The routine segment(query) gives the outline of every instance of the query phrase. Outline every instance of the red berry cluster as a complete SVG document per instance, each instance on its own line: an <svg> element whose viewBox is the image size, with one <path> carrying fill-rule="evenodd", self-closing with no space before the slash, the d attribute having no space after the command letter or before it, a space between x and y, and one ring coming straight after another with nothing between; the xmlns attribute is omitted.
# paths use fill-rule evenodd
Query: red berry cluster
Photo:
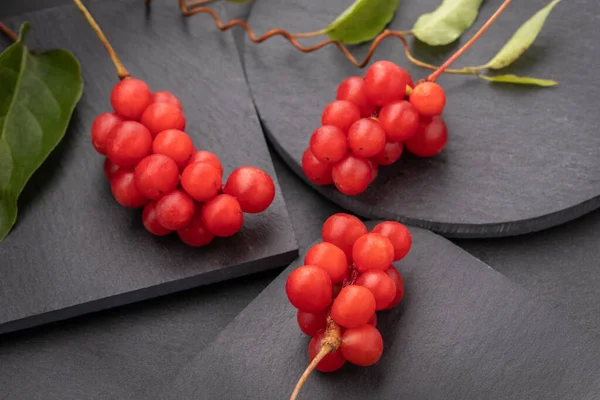
<svg viewBox="0 0 600 400"><path fill-rule="evenodd" d="M407 71L389 61L380 61L373 64L367 71L364 78L357 76L348 77L338 86L336 100L326 106L321 117L322 126L313 132L309 146L302 156L302 168L309 181L319 185L335 184L338 190L347 195L361 194L377 176L379 167L393 164L400 158L405 148L418 157L431 157L443 150L448 138L447 128L441 116L446 100L442 87L433 82L423 81L414 86L412 79Z"/></svg>
<svg viewBox="0 0 600 400"><path fill-rule="evenodd" d="M259 213L267 209L274 199L275 189L272 178L265 172L257 168L246 166L234 170L223 187L222 182L223 168L217 156L211 152L196 149L191 139L184 131L186 122L181 103L173 94L165 91L151 92L147 84L139 79L128 78L115 85L110 98L114 113L103 113L96 118L92 126L92 143L97 152L106 156L104 170L114 197L119 204L131 208L143 208L142 219L145 228L154 235L163 236L176 231L181 240L192 247L206 246L215 236L226 237L233 235L241 229L243 222L243 213Z"/></svg>
<svg viewBox="0 0 600 400"><path fill-rule="evenodd" d="M401 275L391 263L406 257L411 247L412 241L410 233L405 226L397 222L384 222L379 224L369 233L365 225L356 217L346 214L334 214L325 221L322 231L323 242L315 245L307 253L303 265L289 275L286 284L286 293L292 305L298 309L297 316L298 325L303 332L312 337L308 349L309 359L313 359L320 350L326 331L326 321L329 316L342 330L341 344L338 349L325 356L316 367L321 372L332 372L342 367L347 361L360 366L369 366L378 361L383 351L383 340L376 326L377 320L376 311L391 309L400 302L404 294L404 285Z"/></svg>

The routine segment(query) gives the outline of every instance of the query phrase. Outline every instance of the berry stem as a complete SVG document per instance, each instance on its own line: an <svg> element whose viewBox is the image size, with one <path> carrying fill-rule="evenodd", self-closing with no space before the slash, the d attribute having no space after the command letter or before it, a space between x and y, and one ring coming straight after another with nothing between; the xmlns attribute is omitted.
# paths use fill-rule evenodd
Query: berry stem
<svg viewBox="0 0 600 400"><path fill-rule="evenodd" d="M19 39L18 38L17 34L0 21L0 32L1 32L9 38L14 41L16 41Z"/></svg>
<svg viewBox="0 0 600 400"><path fill-rule="evenodd" d="M468 41L443 64L434 72L427 78L427 81L435 82L438 77L455 61L474 44L496 20L498 18L511 2L513 0L505 0L503 3L496 11L471 39Z"/></svg>
<svg viewBox="0 0 600 400"><path fill-rule="evenodd" d="M100 28L97 23L87 9L80 0L73 0L73 1L84 16L106 49L117 71L118 76L120 80L130 77L129 73L125 67L122 64L108 40Z"/></svg>
<svg viewBox="0 0 600 400"><path fill-rule="evenodd" d="M301 33L291 34L292 37L297 38L306 38L318 36L325 34L326 31L324 30L320 30L318 31L303 33Z"/></svg>

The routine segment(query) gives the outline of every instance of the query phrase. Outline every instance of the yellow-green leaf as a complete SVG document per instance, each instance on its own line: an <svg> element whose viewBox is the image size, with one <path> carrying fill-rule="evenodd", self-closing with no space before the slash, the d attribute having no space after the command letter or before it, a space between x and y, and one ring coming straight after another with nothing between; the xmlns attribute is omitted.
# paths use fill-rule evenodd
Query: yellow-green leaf
<svg viewBox="0 0 600 400"><path fill-rule="evenodd" d="M548 16L552 10L561 0L554 0L540 10L522 25L494 58L484 65L486 68L497 69L503 68L511 64L519 58L534 42L542 28Z"/></svg>
<svg viewBox="0 0 600 400"><path fill-rule="evenodd" d="M419 40L433 46L446 45L458 39L467 29L471 27L477 17L482 0L443 0L442 4L434 11L420 16L413 27L412 32Z"/></svg>
<svg viewBox="0 0 600 400"><path fill-rule="evenodd" d="M527 85L533 85L545 87L555 86L559 83L553 80L528 77L517 76L512 74L507 74L505 75L489 76L481 75L477 75L481 78L491 82L502 83L509 83Z"/></svg>
<svg viewBox="0 0 600 400"><path fill-rule="evenodd" d="M28 50L23 41L29 27L27 23L21 27L20 39L0 54L0 243L9 232L17 219L17 200L26 183L64 136L73 111L82 94L83 84L79 62L72 54L64 50L53 50L39 54L33 54Z"/></svg>
<svg viewBox="0 0 600 400"><path fill-rule="evenodd" d="M323 32L332 39L340 41L347 44L356 44L372 40L380 33L384 30L388 23L393 19L396 10L398 6L399 0L357 0L331 23Z"/></svg>

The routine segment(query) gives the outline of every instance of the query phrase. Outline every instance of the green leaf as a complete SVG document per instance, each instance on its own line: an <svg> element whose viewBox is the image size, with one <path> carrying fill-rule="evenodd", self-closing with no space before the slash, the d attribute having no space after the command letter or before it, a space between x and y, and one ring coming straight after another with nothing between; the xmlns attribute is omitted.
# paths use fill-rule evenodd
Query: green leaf
<svg viewBox="0 0 600 400"><path fill-rule="evenodd" d="M540 10L522 25L494 58L485 65L484 68L499 69L503 68L511 64L519 58L534 42L542 28L548 16L552 10L561 0L554 0Z"/></svg>
<svg viewBox="0 0 600 400"><path fill-rule="evenodd" d="M491 82L502 83L509 83L527 85L533 85L545 87L555 86L559 83L553 80L528 77L523 77L510 74L505 75L489 76L481 75L477 75L481 78Z"/></svg>
<svg viewBox="0 0 600 400"><path fill-rule="evenodd" d="M33 54L28 50L23 41L29 29L29 24L23 24L18 41L13 44L0 54L0 133L0 242L5 238L16 221L17 213L17 200L26 183L64 136L69 121L74 109L82 94L83 82L78 61L71 53L63 50L53 50L39 54Z"/></svg>
<svg viewBox="0 0 600 400"><path fill-rule="evenodd" d="M323 32L332 39L340 41L347 44L356 44L371 40L384 30L387 25L393 18L396 10L398 6L399 0L357 0L331 23Z"/></svg>
<svg viewBox="0 0 600 400"><path fill-rule="evenodd" d="M453 42L459 38L467 29L471 27L477 17L481 5L483 0L443 0L442 4L434 11L420 16L413 27L412 32L419 40L433 46L445 45Z"/></svg>

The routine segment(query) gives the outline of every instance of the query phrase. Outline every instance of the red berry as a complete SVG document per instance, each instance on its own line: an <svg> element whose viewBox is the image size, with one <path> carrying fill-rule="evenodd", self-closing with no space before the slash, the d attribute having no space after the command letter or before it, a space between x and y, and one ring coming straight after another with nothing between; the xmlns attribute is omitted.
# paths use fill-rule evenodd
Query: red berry
<svg viewBox="0 0 600 400"><path fill-rule="evenodd" d="M328 354L317 364L316 369L321 372L333 372L341 368L345 364L346 360L343 356L339 347L337 350ZM309 360L313 360L319 352L322 346L322 342L325 334L325 330L321 330L313 337L309 343L308 352Z"/></svg>
<svg viewBox="0 0 600 400"><path fill-rule="evenodd" d="M183 228L189 224L195 211L195 204L191 197L181 190L177 190L163 196L157 203L156 209L157 218L160 224L169 229L174 230L178 230Z"/></svg>
<svg viewBox="0 0 600 400"><path fill-rule="evenodd" d="M249 166L240 167L233 171L227 180L224 188L224 192L236 198L240 204L242 211L248 213L260 213L267 209L271 204L275 196L275 186L273 180L267 173L260 169Z"/></svg>
<svg viewBox="0 0 600 400"><path fill-rule="evenodd" d="M113 128L109 134L106 141L106 152L109 159L115 164L121 167L132 168L136 166L142 159L151 154L152 141L152 137L148 129L138 122L132 121L124 121Z"/></svg>
<svg viewBox="0 0 600 400"><path fill-rule="evenodd" d="M372 232L381 234L390 240L394 248L394 256L393 261L398 261L405 257L410 250L412 243L412 238L410 232L407 227L400 223L393 221L386 221L388 222L383 222L377 225L373 228Z"/></svg>
<svg viewBox="0 0 600 400"><path fill-rule="evenodd" d="M386 105L380 110L378 118L380 123L386 134L388 142L401 142L406 140L413 136L417 131L419 126L419 114L413 106L407 101L403 100Z"/></svg>
<svg viewBox="0 0 600 400"><path fill-rule="evenodd" d="M315 313L323 311L330 305L332 298L332 282L327 272L318 266L302 266L294 270L288 277L286 283L286 293L291 304L298 309L305 312Z"/></svg>
<svg viewBox="0 0 600 400"><path fill-rule="evenodd" d="M215 236L224 237L232 236L240 230L243 224L243 213L239 202L233 197L227 194L221 194L206 203L202 210L202 217L205 224L209 231L213 233Z"/></svg>
<svg viewBox="0 0 600 400"><path fill-rule="evenodd" d="M386 134L378 121L370 118L363 118L354 123L350 128L348 132L348 146L353 153L360 157L367 158L372 157L383 151L386 143Z"/></svg>
<svg viewBox="0 0 600 400"><path fill-rule="evenodd" d="M309 336L314 336L319 330L323 330L326 326L326 322L327 312L323 311L316 313L310 313L298 310L297 313L297 319L298 325L302 332Z"/></svg>
<svg viewBox="0 0 600 400"><path fill-rule="evenodd" d="M367 71L365 75L365 89L368 99L377 106L383 106L392 102L403 100L405 96L407 83L406 72L401 68L395 64L389 61L378 61L371 66Z"/></svg>
<svg viewBox="0 0 600 400"><path fill-rule="evenodd" d="M222 177L220 171L211 164L201 162L188 165L183 172L181 176L181 185L186 192L196 201L203 202L210 200L217 196L222 186Z"/></svg>
<svg viewBox="0 0 600 400"><path fill-rule="evenodd" d="M144 111L152 101L152 96L149 88L147 84L139 79L131 78L126 78L115 85L111 92L110 98L111 104L115 112L126 119L138 121Z"/></svg>
<svg viewBox="0 0 600 400"><path fill-rule="evenodd" d="M164 102L172 104L176 106L180 109L182 109L182 106L180 101L176 96L171 93L167 91L158 91L154 93L153 92L151 103L157 103Z"/></svg>
<svg viewBox="0 0 600 400"><path fill-rule="evenodd" d="M303 154L301 162L303 171L308 179L313 183L317 185L328 185L333 183L332 172L332 165L328 163L322 163L314 156L310 148L307 148Z"/></svg>
<svg viewBox="0 0 600 400"><path fill-rule="evenodd" d="M391 303L395 297L396 293L396 288L394 282L384 271L378 270L369 270L360 275L355 282L356 285L363 286L370 290L374 296L376 303L376 310L382 310L387 308Z"/></svg>
<svg viewBox="0 0 600 400"><path fill-rule="evenodd" d="M337 127L346 133L352 124L361 118L361 113L358 107L349 101L341 100L337 100L328 104L323 111L321 121L323 125L332 125Z"/></svg>
<svg viewBox="0 0 600 400"><path fill-rule="evenodd" d="M379 167L378 163L373 159L368 159L367 162L368 162L371 169L371 176L369 184L370 183L371 183L376 179L378 175Z"/></svg>
<svg viewBox="0 0 600 400"><path fill-rule="evenodd" d="M371 181L371 176L372 174L370 165L365 159L349 154L346 157L334 165L332 169L332 177L335 185L340 192L351 196L360 194L366 189Z"/></svg>
<svg viewBox="0 0 600 400"><path fill-rule="evenodd" d="M409 86L412 88L414 88L414 85L413 80L410 74L406 70L401 68L402 72L403 70L403 76L404 74L407 84L407 86Z"/></svg>
<svg viewBox="0 0 600 400"><path fill-rule="evenodd" d="M393 300L387 308L389 309L395 307L402 299L404 295L405 289L402 277L398 271L394 266L392 266L384 272L391 278L394 283L396 288L396 292L395 296Z"/></svg>
<svg viewBox="0 0 600 400"><path fill-rule="evenodd" d="M112 113L102 113L95 118L91 130L91 138L93 146L98 153L104 155L106 154L106 141L109 133L116 125L123 121L123 118L116 114Z"/></svg>
<svg viewBox="0 0 600 400"><path fill-rule="evenodd" d="M409 98L410 103L412 104L420 115L426 117L431 117L441 115L445 106L446 100L444 91L442 87L436 83L432 82L423 82L417 84L412 91Z"/></svg>
<svg viewBox="0 0 600 400"><path fill-rule="evenodd" d="M157 218L156 211L156 201L149 201L144 208L143 212L142 217L143 224L148 231L153 234L159 236L164 236L172 233L172 230L168 229L161 225Z"/></svg>
<svg viewBox="0 0 600 400"><path fill-rule="evenodd" d="M153 154L140 161L135 170L135 182L140 192L146 197L153 200L159 200L162 196L175 190L179 182L179 171L174 161L165 155L157 154Z"/></svg>
<svg viewBox="0 0 600 400"><path fill-rule="evenodd" d="M141 117L140 122L147 127L154 137L164 130L175 129L182 131L185 129L186 121L182 110L173 104L164 102L152 103L145 109Z"/></svg>
<svg viewBox="0 0 600 400"><path fill-rule="evenodd" d="M406 148L413 154L420 157L431 157L442 151L446 144L448 139L448 135L447 128L442 118L436 115L435 117L422 119L420 123L419 129L415 135L405 143Z"/></svg>
<svg viewBox="0 0 600 400"><path fill-rule="evenodd" d="M365 272L369 270L386 270L392 263L394 256L394 248L390 240L386 237L378 233L367 233L358 238L354 243L352 253L355 266L361 272Z"/></svg>
<svg viewBox="0 0 600 400"><path fill-rule="evenodd" d="M380 358L383 352L383 341L380 332L374 327L370 325L366 325L355 328L344 331L340 348L342 355L353 364L365 367L375 364Z"/></svg>
<svg viewBox="0 0 600 400"><path fill-rule="evenodd" d="M399 160L403 152L404 148L403 144L400 142L387 142L382 152L381 152L374 157L374 160L380 165L390 165L394 163Z"/></svg>
<svg viewBox="0 0 600 400"><path fill-rule="evenodd" d="M202 210L200 205L197 205L193 216L190 223L185 227L177 231L179 238L186 244L193 247L201 247L207 245L214 239L214 235L207 229L202 219Z"/></svg>
<svg viewBox="0 0 600 400"><path fill-rule="evenodd" d="M377 314L375 313L368 322L367 324L372 325L370 326L376 327L377 323Z"/></svg>
<svg viewBox="0 0 600 400"><path fill-rule="evenodd" d="M370 290L362 286L354 285L350 285L343 288L333 303L331 310L331 318L338 324L346 328L355 328L366 324L370 320L376 309L376 302L374 297Z"/></svg>
<svg viewBox="0 0 600 400"><path fill-rule="evenodd" d="M104 162L104 171L106 178L110 181L112 178L120 168L120 167L110 161L110 159L106 158Z"/></svg>
<svg viewBox="0 0 600 400"><path fill-rule="evenodd" d="M163 154L174 160L179 167L184 167L190 159L194 151L194 144L188 135L184 132L177 129L168 129L159 133L154 139L152 148L153 153L158 154Z"/></svg>
<svg viewBox="0 0 600 400"><path fill-rule="evenodd" d="M328 218L323 225L322 232L322 237L323 241L331 243L343 250L349 263L352 261L352 249L354 244L357 239L368 232L367 228L361 220L354 216L343 213L337 213Z"/></svg>
<svg viewBox="0 0 600 400"><path fill-rule="evenodd" d="M336 99L349 101L356 105L360 110L363 117L369 117L375 110L375 106L368 100L364 86L364 79L359 76L351 76L342 81L338 87L336 95Z"/></svg>
<svg viewBox="0 0 600 400"><path fill-rule="evenodd" d="M348 262L344 252L340 248L333 244L327 242L323 242L312 246L305 256L304 264L318 266L328 273L333 283L341 282L346 278L348 271Z"/></svg>
<svg viewBox="0 0 600 400"><path fill-rule="evenodd" d="M342 159L348 150L348 145L346 141L346 134L340 129L331 125L327 125L319 128L313 132L310 141L310 148L313 154L320 162L327 163L334 163Z"/></svg>
<svg viewBox="0 0 600 400"><path fill-rule="evenodd" d="M196 162L203 162L208 163L212 165L219 170L222 175L223 173L223 168L220 161L216 155L208 151L201 150L193 153L188 163L188 165L192 164Z"/></svg>
<svg viewBox="0 0 600 400"><path fill-rule="evenodd" d="M110 181L112 193L116 201L124 207L133 208L138 208L142 207L147 203L147 199L143 195L136 187L134 179L134 171L127 169L119 169Z"/></svg>

